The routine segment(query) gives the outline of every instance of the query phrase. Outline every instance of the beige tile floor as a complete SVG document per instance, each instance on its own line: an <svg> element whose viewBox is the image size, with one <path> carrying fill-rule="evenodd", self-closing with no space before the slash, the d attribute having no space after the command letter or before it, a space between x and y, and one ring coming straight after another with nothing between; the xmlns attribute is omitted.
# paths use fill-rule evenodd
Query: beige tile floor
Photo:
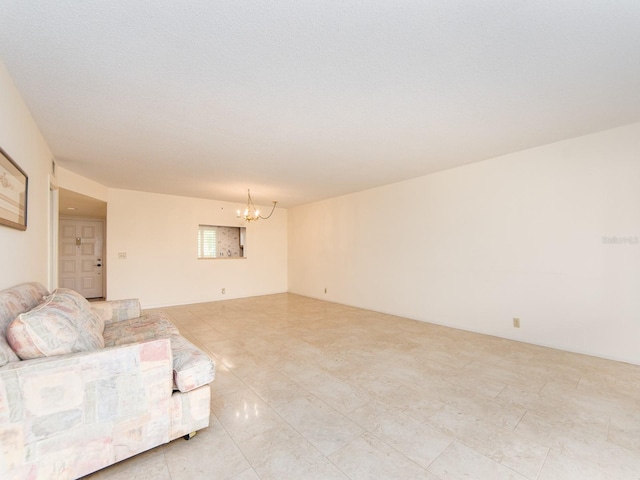
<svg viewBox="0 0 640 480"><path fill-rule="evenodd" d="M217 362L218 372L212 387L211 425L188 442L180 439L93 474L92 479L264 479L533 479L541 480L640 479L640 367L471 333L289 294L165 308L186 337L207 351Z"/></svg>

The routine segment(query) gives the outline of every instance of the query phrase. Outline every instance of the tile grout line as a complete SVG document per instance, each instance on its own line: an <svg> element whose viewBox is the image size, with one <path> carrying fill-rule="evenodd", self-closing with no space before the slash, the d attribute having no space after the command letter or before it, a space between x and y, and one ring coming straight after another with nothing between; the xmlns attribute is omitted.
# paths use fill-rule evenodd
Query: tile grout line
<svg viewBox="0 0 640 480"><path fill-rule="evenodd" d="M539 469L534 480L538 480L543 470L546 463L551 452L551 448L547 447L547 452L544 460L539 468Z"/></svg>

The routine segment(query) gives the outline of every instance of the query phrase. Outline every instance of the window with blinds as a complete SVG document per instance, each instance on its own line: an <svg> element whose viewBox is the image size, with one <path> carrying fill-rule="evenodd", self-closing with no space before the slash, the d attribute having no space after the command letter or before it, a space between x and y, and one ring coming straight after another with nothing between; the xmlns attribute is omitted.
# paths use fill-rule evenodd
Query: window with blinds
<svg viewBox="0 0 640 480"><path fill-rule="evenodd" d="M198 259L217 258L217 227L208 225L199 225L198 236Z"/></svg>

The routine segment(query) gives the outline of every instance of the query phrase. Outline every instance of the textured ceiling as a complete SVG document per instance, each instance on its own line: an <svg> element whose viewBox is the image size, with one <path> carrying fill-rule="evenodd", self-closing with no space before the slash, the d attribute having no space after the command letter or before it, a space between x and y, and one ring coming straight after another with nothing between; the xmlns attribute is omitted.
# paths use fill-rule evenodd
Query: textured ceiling
<svg viewBox="0 0 640 480"><path fill-rule="evenodd" d="M0 58L12 76L60 165L108 186L242 202L249 187L257 204L278 200L286 207L386 184L579 135L640 121L640 2L607 0L363 1L238 1L113 0L107 1L3 1L0 17Z"/></svg>

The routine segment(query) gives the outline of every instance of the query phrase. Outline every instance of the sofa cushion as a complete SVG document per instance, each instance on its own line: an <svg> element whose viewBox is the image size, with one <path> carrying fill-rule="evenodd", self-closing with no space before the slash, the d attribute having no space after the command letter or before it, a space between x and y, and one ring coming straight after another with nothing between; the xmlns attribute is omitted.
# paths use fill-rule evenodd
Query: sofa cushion
<svg viewBox="0 0 640 480"><path fill-rule="evenodd" d="M168 338L173 335L179 335L178 329L168 320L163 312L154 312L140 317L129 320L124 320L106 324L104 332L105 347L109 347L140 342L142 341L160 338Z"/></svg>
<svg viewBox="0 0 640 480"><path fill-rule="evenodd" d="M122 300L116 300L92 302L91 305L92 310L102 318L106 324L119 321L132 319L140 317L140 304L139 299L126 299Z"/></svg>
<svg viewBox="0 0 640 480"><path fill-rule="evenodd" d="M36 282L32 282L19 285L9 289L0 292L0 367L10 362L20 361L19 358L6 341L6 335L9 324L19 315L30 310L42 302L43 298L49 293L44 286Z"/></svg>
<svg viewBox="0 0 640 480"><path fill-rule="evenodd" d="M172 324L163 311L146 314L138 318L106 324L104 332L105 346L110 347L161 338L170 338L173 358L173 371L174 389L183 392L187 392L213 381L215 374L215 365L209 357L179 334L179 330Z"/></svg>
<svg viewBox="0 0 640 480"><path fill-rule="evenodd" d="M183 337L179 335L171 335L171 347L173 358L173 366L174 388L182 392L187 392L212 382L215 376L215 365L211 359L203 352Z"/></svg>
<svg viewBox="0 0 640 480"><path fill-rule="evenodd" d="M61 288L56 290L39 305L28 312L20 314L9 326L7 332L7 341L21 359L28 359L79 352L95 350L104 347L104 340L102 334L105 322L92 311L88 302L75 291Z"/></svg>

